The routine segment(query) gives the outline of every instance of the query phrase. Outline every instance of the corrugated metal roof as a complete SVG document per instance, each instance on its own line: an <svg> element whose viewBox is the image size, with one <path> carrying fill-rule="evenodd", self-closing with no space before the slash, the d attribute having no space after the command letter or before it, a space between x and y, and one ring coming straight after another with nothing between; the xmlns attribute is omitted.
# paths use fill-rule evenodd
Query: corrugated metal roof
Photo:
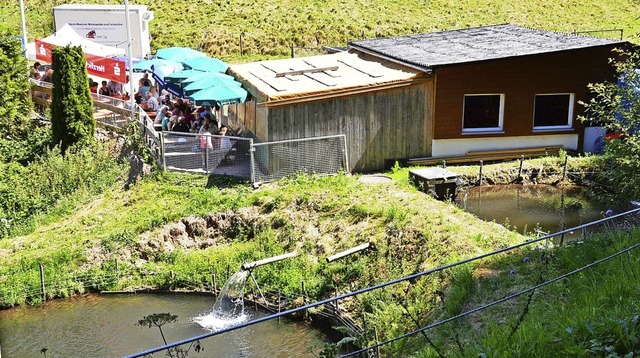
<svg viewBox="0 0 640 358"><path fill-rule="evenodd" d="M244 86L254 95L265 101L269 101L347 91L351 89L360 89L372 86L381 85L405 81L424 76L422 72L415 70L390 62L359 53L339 52L339 53L317 56L264 61L241 64L230 65L228 72L242 82Z"/></svg>
<svg viewBox="0 0 640 358"><path fill-rule="evenodd" d="M420 68L424 70L439 66L497 59L546 53L625 43L626 42L601 38L534 29L508 24L489 26L445 31L394 37L353 41L349 43L349 47Z"/></svg>

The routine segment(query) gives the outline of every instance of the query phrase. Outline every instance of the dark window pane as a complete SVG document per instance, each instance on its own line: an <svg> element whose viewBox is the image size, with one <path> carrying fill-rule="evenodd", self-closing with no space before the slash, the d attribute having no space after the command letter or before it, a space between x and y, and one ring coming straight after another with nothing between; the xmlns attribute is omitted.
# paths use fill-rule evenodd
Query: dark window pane
<svg viewBox="0 0 640 358"><path fill-rule="evenodd" d="M537 95L535 98L534 121L534 127L555 126L567 126L569 123L569 116L570 100L571 96L568 94L563 94L559 95Z"/></svg>
<svg viewBox="0 0 640 358"><path fill-rule="evenodd" d="M466 95L464 102L464 112L463 129L490 128L496 128L500 127L500 105L501 95Z"/></svg>

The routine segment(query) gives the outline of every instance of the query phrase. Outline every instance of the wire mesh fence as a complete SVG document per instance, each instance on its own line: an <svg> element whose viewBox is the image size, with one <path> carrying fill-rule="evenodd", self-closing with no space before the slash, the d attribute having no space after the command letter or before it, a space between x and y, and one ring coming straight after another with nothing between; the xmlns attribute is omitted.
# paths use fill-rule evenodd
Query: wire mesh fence
<svg viewBox="0 0 640 358"><path fill-rule="evenodd" d="M253 140L249 138L215 135L209 133L203 134L172 132L162 132L162 165L167 170L184 171L208 174L226 175L246 179L251 179L251 156L250 151Z"/></svg>
<svg viewBox="0 0 640 358"><path fill-rule="evenodd" d="M330 136L280 141L254 144L255 152L255 167L254 182L267 182L300 173L313 174L335 174L342 170L346 171L348 167L345 135Z"/></svg>

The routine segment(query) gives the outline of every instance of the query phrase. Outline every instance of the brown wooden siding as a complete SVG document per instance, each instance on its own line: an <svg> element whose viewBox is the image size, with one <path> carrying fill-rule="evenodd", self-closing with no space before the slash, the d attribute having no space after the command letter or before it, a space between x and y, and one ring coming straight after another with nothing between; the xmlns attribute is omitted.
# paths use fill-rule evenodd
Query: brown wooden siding
<svg viewBox="0 0 640 358"><path fill-rule="evenodd" d="M437 68L435 72L437 82L435 108L434 139L443 139L506 136L526 136L540 134L553 134L582 133L582 125L576 118L584 113L584 107L577 102L586 99L588 91L587 84L614 79L614 70L607 60L615 55L608 46L581 50L514 58ZM462 134L463 99L465 94L498 94L505 93L504 120L504 134ZM545 93L575 93L575 99L573 117L573 130L533 132L533 112L535 95Z"/></svg>
<svg viewBox="0 0 640 358"><path fill-rule="evenodd" d="M430 155L432 134L431 112L433 97L433 79L426 79L420 83L397 88L362 93L355 95L330 98L312 102L294 103L284 106L272 107L268 109L268 141L304 138L340 134L346 134L350 166L350 170L360 172L379 170L384 168L385 160Z"/></svg>

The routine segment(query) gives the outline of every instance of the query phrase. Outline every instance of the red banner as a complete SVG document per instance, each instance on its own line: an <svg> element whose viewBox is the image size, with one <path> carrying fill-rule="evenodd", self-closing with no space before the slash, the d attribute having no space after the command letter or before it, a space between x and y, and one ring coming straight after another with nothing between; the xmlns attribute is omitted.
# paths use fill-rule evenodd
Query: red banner
<svg viewBox="0 0 640 358"><path fill-rule="evenodd" d="M36 39L35 41L36 49L36 59L47 63L51 63L52 61L52 47L54 47L50 44Z"/></svg>
<svg viewBox="0 0 640 358"><path fill-rule="evenodd" d="M126 67L125 62L121 61L85 53L86 64L88 73L110 80L112 80L116 82L125 83L126 79Z"/></svg>
<svg viewBox="0 0 640 358"><path fill-rule="evenodd" d="M87 72L92 75L98 76L105 79L122 83L126 83L126 66L125 62L95 55L84 53L85 57ZM36 50L36 59L43 62L52 63L52 49L53 45L39 40L35 40Z"/></svg>

